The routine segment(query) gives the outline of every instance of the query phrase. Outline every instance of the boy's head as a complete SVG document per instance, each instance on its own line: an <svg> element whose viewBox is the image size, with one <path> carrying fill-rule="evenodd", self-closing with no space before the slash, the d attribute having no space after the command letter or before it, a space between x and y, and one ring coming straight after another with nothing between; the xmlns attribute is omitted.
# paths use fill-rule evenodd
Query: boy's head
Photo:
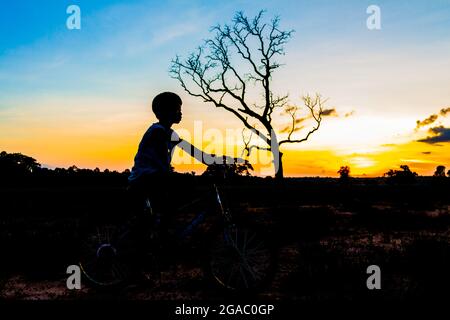
<svg viewBox="0 0 450 320"><path fill-rule="evenodd" d="M180 97L176 94L171 92L164 92L157 95L153 100L152 105L152 109L158 120L166 122L175 123L179 123L181 120L181 109L182 101Z"/></svg>

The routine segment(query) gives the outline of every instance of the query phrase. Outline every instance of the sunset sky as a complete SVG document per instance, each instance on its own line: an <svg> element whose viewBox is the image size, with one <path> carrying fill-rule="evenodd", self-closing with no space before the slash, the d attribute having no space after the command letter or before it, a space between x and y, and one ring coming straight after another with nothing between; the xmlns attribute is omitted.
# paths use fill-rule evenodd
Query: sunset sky
<svg viewBox="0 0 450 320"><path fill-rule="evenodd" d="M281 16L281 29L294 29L295 33L285 47L286 55L278 60L284 64L273 76L273 90L281 94L290 93L290 103L301 106L301 95L318 93L328 98L327 107L336 109L335 115L324 118L321 128L307 142L283 147L285 176L336 176L340 166L349 165L353 176L380 176L389 169L405 164L420 174L431 175L437 165L445 165L450 169L450 33L450 0L413 1L409 0L284 1L246 0L211 1L75 0L17 0L13 2L2 1L0 5L0 151L19 152L33 157L46 167L78 167L122 170L131 168L140 138L148 126L155 121L150 105L154 96L163 90L179 93L183 100L183 122L173 127L180 135L198 146L220 155L234 149L239 155L243 145L240 134L243 125L230 114L185 93L178 82L169 76L170 62L177 54L184 58L212 35L209 31L211 26L230 22L236 11L243 10L250 18L261 9L267 9L265 17ZM81 10L81 30L69 30L66 26L67 6L77 4ZM381 30L369 30L366 25L368 6L374 4L381 8ZM266 154L254 154L257 175L271 175L274 171ZM178 151L174 160L177 170L203 172L205 166L191 163ZM279 116L276 128L282 129L290 120ZM307 132L299 131L299 137Z"/></svg>

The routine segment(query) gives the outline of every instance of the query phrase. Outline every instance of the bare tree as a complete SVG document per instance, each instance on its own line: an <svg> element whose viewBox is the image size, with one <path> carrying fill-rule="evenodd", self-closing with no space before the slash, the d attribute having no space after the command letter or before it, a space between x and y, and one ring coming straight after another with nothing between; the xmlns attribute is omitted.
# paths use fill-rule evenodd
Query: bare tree
<svg viewBox="0 0 450 320"><path fill-rule="evenodd" d="M280 147L284 144L305 142L320 126L325 102L318 93L314 97L308 96L303 97L304 106L310 111L308 116L301 118L298 113L300 108L289 104L288 95L276 95L272 90L272 74L282 65L274 59L284 53L284 46L291 37L294 30L284 31L279 29L279 16L268 22L262 22L264 11L260 11L253 19L249 19L241 12L237 12L232 21L232 25L218 25L212 28L211 32L215 33L213 38L209 39L183 62L178 55L172 62L170 73L172 77L178 80L185 91L192 95L212 104L216 107L225 109L235 115L244 125L246 130L250 130L250 135L247 140L243 134L247 157L253 149L270 151L273 155L276 177L283 178L282 154ZM288 136L282 138L276 134L273 121L273 114L276 109L284 110L284 114L290 117L290 124L279 132ZM315 124L304 137L294 137L299 130L303 128L302 122L307 119L312 119ZM250 91L255 88L263 98L252 103ZM257 143L252 144L253 134L258 138Z"/></svg>

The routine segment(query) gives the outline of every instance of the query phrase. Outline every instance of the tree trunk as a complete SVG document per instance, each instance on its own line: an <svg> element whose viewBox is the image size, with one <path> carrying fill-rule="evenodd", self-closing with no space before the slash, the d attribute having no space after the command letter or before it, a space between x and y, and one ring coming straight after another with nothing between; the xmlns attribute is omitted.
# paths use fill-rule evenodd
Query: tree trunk
<svg viewBox="0 0 450 320"><path fill-rule="evenodd" d="M282 152L278 152L278 156L274 154L273 156L274 156L275 174L275 178L278 179L282 179L284 178L283 167L282 158L283 154ZM275 162L278 161L278 164ZM278 160L275 159L279 158L278 159Z"/></svg>

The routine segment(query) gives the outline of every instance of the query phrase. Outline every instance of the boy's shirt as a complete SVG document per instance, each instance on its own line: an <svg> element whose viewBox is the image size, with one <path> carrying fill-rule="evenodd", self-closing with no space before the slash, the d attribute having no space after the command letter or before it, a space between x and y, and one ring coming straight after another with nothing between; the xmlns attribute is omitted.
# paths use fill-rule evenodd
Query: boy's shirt
<svg viewBox="0 0 450 320"><path fill-rule="evenodd" d="M132 182L144 175L163 174L169 173L171 169L170 164L174 147L181 141L176 132L171 129L167 129L159 123L153 123L145 133L141 141L136 155L134 159L134 165L128 178L129 182Z"/></svg>

